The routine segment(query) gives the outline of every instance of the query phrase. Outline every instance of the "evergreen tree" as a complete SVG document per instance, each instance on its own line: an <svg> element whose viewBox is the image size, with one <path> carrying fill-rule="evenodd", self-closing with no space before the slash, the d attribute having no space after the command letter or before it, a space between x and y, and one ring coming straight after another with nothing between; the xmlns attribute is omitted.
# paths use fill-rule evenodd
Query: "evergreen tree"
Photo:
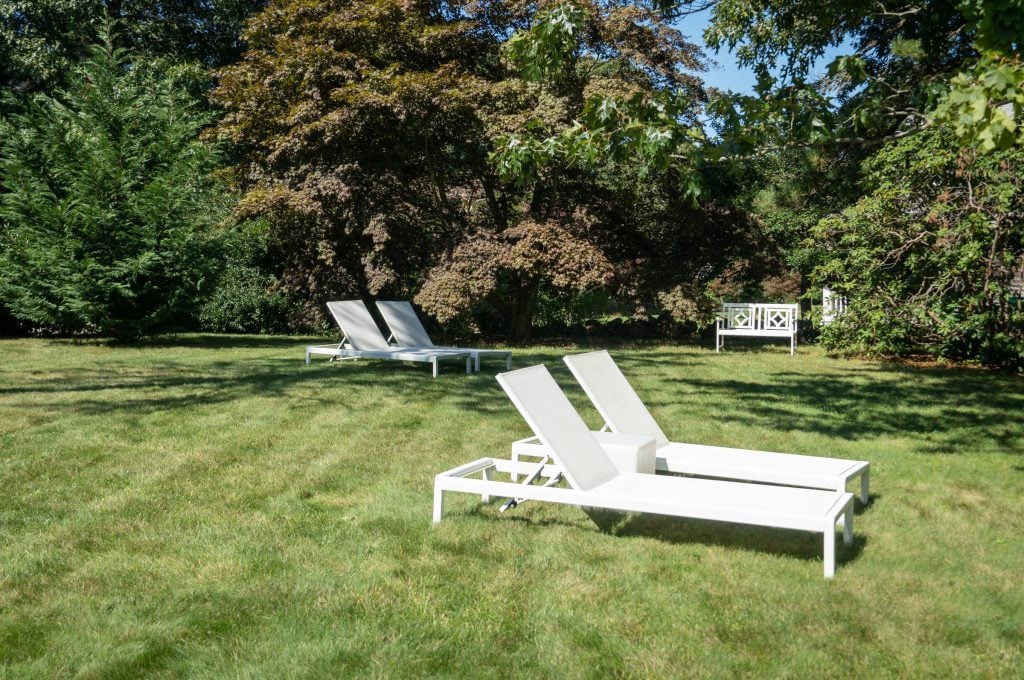
<svg viewBox="0 0 1024 680"><path fill-rule="evenodd" d="M188 321L188 312L204 288L210 266L207 234L223 212L224 192L212 178L219 157L215 147L197 138L209 119L179 85L174 72L129 65L126 53L114 47L110 30L104 30L102 43L92 48L88 59L77 69L70 89L55 96L37 95L25 111L0 122L0 271L0 300L18 319L64 333L96 333L129 340Z"/></svg>

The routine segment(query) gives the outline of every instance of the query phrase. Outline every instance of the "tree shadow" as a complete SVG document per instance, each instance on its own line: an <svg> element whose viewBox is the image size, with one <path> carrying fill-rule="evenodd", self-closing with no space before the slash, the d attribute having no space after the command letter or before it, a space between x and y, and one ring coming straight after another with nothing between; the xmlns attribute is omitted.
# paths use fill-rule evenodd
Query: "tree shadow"
<svg viewBox="0 0 1024 680"><path fill-rule="evenodd" d="M657 367L659 375L657 393L640 395L671 437L672 424L663 412L670 411L673 422L707 420L710 407L717 422L772 431L804 431L849 441L890 437L914 437L918 450L930 453L972 452L982 445L1024 456L1024 426L1015 415L1024 412L1024 395L1019 378L991 373L924 369L886 364L845 364L823 375L787 370L750 380L731 378L713 380L691 376L688 368L708 362L707 350L675 346L669 352L626 352L614 354L627 376ZM438 379L431 378L429 364L378 360L330 362L314 357L313 365L304 365L304 347L317 339L280 337L207 335L163 338L143 346L169 350L145 362L136 360L54 368L19 374L0 387L0 394L47 399L56 394L71 395L63 409L89 414L131 411L138 414L193 405L205 405L258 396L287 396L306 404L338 407L352 391L370 389L401 399L439 401L474 414L513 416L514 409L493 377L504 369L503 362L483 360L481 373L465 374L462 361L442 362ZM513 351L513 368L543 363L587 418L589 402L560 357L589 350L588 348L530 348ZM196 351L236 351L227 358L193 360ZM294 349L294 358L281 356L284 349Z"/></svg>
<svg viewBox="0 0 1024 680"><path fill-rule="evenodd" d="M805 431L850 441L892 436L916 438L922 450L933 454L976 450L980 431L997 449L1024 455L1024 429L1020 420L1009 415L1024 412L1024 395L1019 378L987 373L946 372L898 367L862 365L826 375L785 372L771 374L766 381L731 379L709 380L693 377L664 382L659 397L644 400L652 411L671 409L675 419L706 417L707 403L720 404L715 417L720 423L786 431ZM692 394L694 388L701 392L698 398Z"/></svg>

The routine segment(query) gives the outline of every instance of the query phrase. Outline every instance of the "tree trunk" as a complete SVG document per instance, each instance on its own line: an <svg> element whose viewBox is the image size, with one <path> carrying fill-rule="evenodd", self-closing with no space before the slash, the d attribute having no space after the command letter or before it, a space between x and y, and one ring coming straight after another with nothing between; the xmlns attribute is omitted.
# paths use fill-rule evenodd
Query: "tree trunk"
<svg viewBox="0 0 1024 680"><path fill-rule="evenodd" d="M532 320L536 307L539 289L539 279L531 278L518 289L515 302L511 305L510 314L506 323L513 340L524 340L530 336L532 329Z"/></svg>
<svg viewBox="0 0 1024 680"><path fill-rule="evenodd" d="M532 328L532 320L536 307L539 289L539 280L532 278L525 281L521 279L511 283L507 288L499 285L499 290L492 291L487 297L487 301L502 317L509 339L518 340L524 340L530 336ZM498 291L502 289L508 291L504 296Z"/></svg>

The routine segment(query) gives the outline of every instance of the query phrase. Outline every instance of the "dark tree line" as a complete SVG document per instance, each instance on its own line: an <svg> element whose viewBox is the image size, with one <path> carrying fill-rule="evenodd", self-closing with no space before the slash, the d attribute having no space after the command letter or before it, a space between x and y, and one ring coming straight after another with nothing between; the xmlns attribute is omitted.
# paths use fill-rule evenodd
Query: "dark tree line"
<svg viewBox="0 0 1024 680"><path fill-rule="evenodd" d="M850 314L823 337L835 349L894 354L920 352L1005 366L1024 364L1019 295L1011 284L1022 257L1020 191L1013 169L1022 166L1024 86L1021 46L1024 16L1019 0L922 0L908 3L721 0L700 3L488 0L273 0L269 1L1 0L0 5L0 261L0 308L22 328L133 337L174 328L283 332L316 326L327 299L360 296L410 297L451 329L485 329L525 338L538 322L563 324L610 312L704 324L721 297L813 297L826 282L850 295ZM760 76L753 94L717 92L703 87L704 53L673 25L678 15L711 7L706 43L729 48ZM811 68L828 47L853 46L818 79Z"/></svg>

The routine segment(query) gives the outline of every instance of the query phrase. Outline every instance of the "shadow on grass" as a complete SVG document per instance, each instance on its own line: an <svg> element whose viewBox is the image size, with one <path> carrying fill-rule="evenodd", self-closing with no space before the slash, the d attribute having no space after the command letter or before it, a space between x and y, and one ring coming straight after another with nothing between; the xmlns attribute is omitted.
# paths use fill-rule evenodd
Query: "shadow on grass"
<svg viewBox="0 0 1024 680"><path fill-rule="evenodd" d="M441 362L439 378L433 379L427 363L371 360L335 362L316 360L310 365L304 365L302 345L290 339L284 345L296 349L296 358L274 358L255 351L251 358L193 363L185 357L105 366L99 363L85 366L36 371L19 375L15 383L0 387L0 396L11 395L49 399L58 395L70 395L61 405L62 410L91 415L129 411L134 415L198 405L209 405L258 396L283 396L305 405L317 403L334 408L345 395L360 390L372 390L401 399L453 400L467 409L486 411L510 407L494 376L505 364L483 360L481 373L466 375L463 361ZM266 339L270 344L263 349L280 347L279 339ZM228 342L220 349L245 347ZM175 348L191 348L190 344L175 344ZM195 348L209 348L203 341Z"/></svg>
<svg viewBox="0 0 1024 680"><path fill-rule="evenodd" d="M716 521L640 513L624 513L616 511L591 508L581 508L600 532L626 540L633 538L647 538L675 545L699 544L817 561L822 558L823 540L820 534L793 530L743 525ZM868 542L868 537L857 534L855 522L853 544L845 545L842 540L841 530L837 529L836 542L837 549L836 562L838 566L854 561L862 554ZM534 518L506 514L499 517L490 517L490 521L512 521L540 528L554 526L568 527L586 530L580 523L552 517ZM485 516L482 505L466 511L467 515Z"/></svg>
<svg viewBox="0 0 1024 680"><path fill-rule="evenodd" d="M1024 456L1024 428L1014 415L1024 411L1024 391L1019 378L986 373L911 368L887 364L850 363L823 375L786 370L751 379L731 378L712 380L692 376L688 368L708 363L707 350L682 346L663 352L626 352L614 354L627 376L652 368L681 378L659 380L657 397L640 394L652 411L670 407L676 420L707 419L709 404L718 422L753 426L776 431L804 431L847 440L889 437L914 437L919 450L929 453L970 452L984 446ZM466 376L460 361L442 362L439 378L432 379L428 364L371 360L303 363L303 346L323 339L281 337L205 336L166 337L139 346L167 348L155 361L137 356L119 361L12 374L12 380L0 388L0 395L34 396L71 395L61 407L86 414L132 411L142 413L193 405L205 405L258 396L285 396L301 405L339 406L353 390L370 390L410 401L443 400L472 414L509 413L512 408L493 376L504 369L503 362L484 360L481 372ZM588 403L560 357L586 348L536 348L513 351L515 369L543 362L578 406ZM195 350L233 351L226 359L192 361ZM284 357L280 353L293 349L295 357ZM673 423L661 423L671 433Z"/></svg>
<svg viewBox="0 0 1024 680"><path fill-rule="evenodd" d="M701 543L707 545L779 555L796 556L806 559L821 559L823 538L818 534L793 530L747 526L708 520L669 517L655 515L635 514L628 517L613 533L620 537L638 537L651 538L675 544ZM852 545L844 545L837 531L836 541L837 551L837 566L853 561L861 555L868 541L867 537L856 533L856 525Z"/></svg>
<svg viewBox="0 0 1024 680"><path fill-rule="evenodd" d="M772 372L752 380L733 378L710 380L686 375L685 368L692 358L685 353L654 357L635 355L622 358L619 362L627 376L647 365L680 370L679 380L662 380L657 398L640 394L650 410L672 409L677 420L707 418L708 403L714 406L716 420L724 424L751 424L770 430L812 432L840 439L853 440L894 436L915 438L926 453L972 452L982 446L1024 456L1024 429L1019 419L1009 416L1024 411L1024 385L1018 377L975 371L960 371L906 367L892 364L851 364L823 375L793 371ZM978 432L984 433L985 443L978 440ZM662 423L662 427L671 430L671 423ZM749 363L739 370L750 370Z"/></svg>

